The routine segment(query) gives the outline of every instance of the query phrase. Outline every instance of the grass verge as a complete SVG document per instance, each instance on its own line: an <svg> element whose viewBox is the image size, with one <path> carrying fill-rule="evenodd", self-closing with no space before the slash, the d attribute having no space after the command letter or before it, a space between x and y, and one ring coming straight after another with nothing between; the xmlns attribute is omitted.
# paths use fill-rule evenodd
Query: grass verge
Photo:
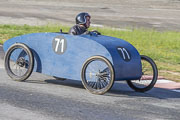
<svg viewBox="0 0 180 120"><path fill-rule="evenodd" d="M98 30L100 32L104 35L112 36L115 37L123 39L129 42L134 46L135 46L140 53L140 54L149 56L150 57L155 61L158 67L159 73L159 75L165 77L163 78L169 79L180 82L180 32L173 31L169 31L161 32L155 30L139 29L130 29L126 31L110 28L91 28L91 30L94 29ZM68 31L70 27L68 26L55 25L37 26L30 26L26 25L22 26L14 25L0 25L0 44L2 44L7 40L10 38L20 35L31 33L44 32L58 32L60 28L64 30L63 31L67 32Z"/></svg>

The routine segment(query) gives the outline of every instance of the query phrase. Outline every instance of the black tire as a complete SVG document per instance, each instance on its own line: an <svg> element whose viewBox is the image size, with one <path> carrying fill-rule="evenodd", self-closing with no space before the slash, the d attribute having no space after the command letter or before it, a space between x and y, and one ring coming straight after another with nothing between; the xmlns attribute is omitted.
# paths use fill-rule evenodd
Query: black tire
<svg viewBox="0 0 180 120"><path fill-rule="evenodd" d="M157 67L155 63L151 58L147 56L141 55L142 71L142 75L140 79L141 80L128 80L127 83L131 88L138 92L145 92L153 88L157 80L158 76L158 71Z"/></svg>
<svg viewBox="0 0 180 120"><path fill-rule="evenodd" d="M27 79L31 74L33 70L34 64L34 59L33 55L31 51L25 44L20 43L16 43L12 45L7 51L5 55L5 60L4 65L5 63L5 69L8 75L14 80L19 81L23 81ZM13 70L13 67L17 67L15 68ZM13 65L13 66L10 65L14 64Z"/></svg>
<svg viewBox="0 0 180 120"><path fill-rule="evenodd" d="M114 82L114 70L112 65L110 61L105 58L101 56L94 56L87 59L82 68L81 74L82 82L85 88L89 91L94 94L98 94L98 95L106 93L112 86ZM94 63L94 67L93 68L89 68L93 65ZM91 73L86 73L89 71ZM89 79L86 78L90 77L89 78ZM97 66L96 64L97 62ZM103 68L100 68L101 67Z"/></svg>

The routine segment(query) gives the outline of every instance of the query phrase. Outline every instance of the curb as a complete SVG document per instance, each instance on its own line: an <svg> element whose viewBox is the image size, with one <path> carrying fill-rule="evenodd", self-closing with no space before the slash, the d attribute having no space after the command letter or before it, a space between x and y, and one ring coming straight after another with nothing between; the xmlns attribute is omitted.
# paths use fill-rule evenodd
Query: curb
<svg viewBox="0 0 180 120"><path fill-rule="evenodd" d="M154 87L157 88L168 89L172 91L179 92L180 92L180 83L169 80L161 79L162 80L158 80Z"/></svg>

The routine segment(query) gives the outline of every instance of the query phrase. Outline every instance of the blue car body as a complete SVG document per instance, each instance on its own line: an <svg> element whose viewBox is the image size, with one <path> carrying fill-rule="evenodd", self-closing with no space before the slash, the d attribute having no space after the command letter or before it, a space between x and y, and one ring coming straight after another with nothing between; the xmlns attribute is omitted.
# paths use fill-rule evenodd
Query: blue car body
<svg viewBox="0 0 180 120"><path fill-rule="evenodd" d="M35 62L34 67L34 71L37 72L53 76L71 79L76 80L81 80L81 70L83 65L87 59L93 56L102 56L109 60L114 68L115 76L115 81L122 80L132 80L139 79L142 75L142 71L141 58L136 48L126 41L121 39L102 35L90 34L92 35L72 35L61 33L34 33L30 34L24 35L12 38L6 41L3 46L5 53L10 46L16 43L22 43L28 46L33 53Z"/></svg>

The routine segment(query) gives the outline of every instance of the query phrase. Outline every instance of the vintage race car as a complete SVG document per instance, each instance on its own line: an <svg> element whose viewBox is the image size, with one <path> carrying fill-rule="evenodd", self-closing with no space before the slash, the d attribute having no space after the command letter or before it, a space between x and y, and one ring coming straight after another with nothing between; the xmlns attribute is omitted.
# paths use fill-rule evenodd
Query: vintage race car
<svg viewBox="0 0 180 120"><path fill-rule="evenodd" d="M53 33L34 33L15 37L8 40L4 43L3 47L5 52L5 68L8 74L12 79L20 81L24 81L31 75L32 71L41 73L56 77L57 78L63 78L75 80L82 80L84 87L92 93L97 94L103 94L109 90L112 86L115 81L119 81L126 80L129 86L136 91L143 92L150 90L153 87L157 80L158 73L156 65L151 58L145 56L141 56L138 52L136 48L128 42L121 39L108 36L101 35L96 31L92 32L89 32L89 34L83 35L70 35L66 33L61 32Z"/></svg>

